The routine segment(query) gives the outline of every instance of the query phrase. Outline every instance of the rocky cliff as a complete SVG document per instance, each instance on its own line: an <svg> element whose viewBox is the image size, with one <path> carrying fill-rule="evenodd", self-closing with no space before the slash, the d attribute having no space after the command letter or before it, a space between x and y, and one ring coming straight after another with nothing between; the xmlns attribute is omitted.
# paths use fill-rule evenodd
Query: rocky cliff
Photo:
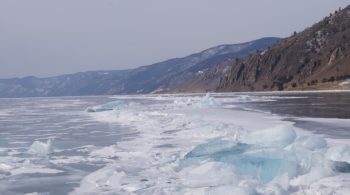
<svg viewBox="0 0 350 195"><path fill-rule="evenodd" d="M259 91L282 90L301 90L324 89L335 89L348 88L348 80L350 77L350 5L342 10L338 10L326 17L321 21L299 33L295 33L290 37L282 40L277 44L266 50L255 53L243 59L236 59L225 62L225 65L218 65L226 69L221 75L216 88L211 88L211 90L224 91ZM218 71L214 69L205 74L210 75Z"/></svg>

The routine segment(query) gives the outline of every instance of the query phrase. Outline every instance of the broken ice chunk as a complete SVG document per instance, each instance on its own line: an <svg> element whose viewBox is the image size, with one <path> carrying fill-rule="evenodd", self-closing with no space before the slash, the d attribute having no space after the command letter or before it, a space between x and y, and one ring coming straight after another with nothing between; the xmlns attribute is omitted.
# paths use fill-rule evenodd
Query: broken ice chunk
<svg viewBox="0 0 350 195"><path fill-rule="evenodd" d="M317 136L304 136L297 139L295 145L301 147L306 148L310 150L314 150L321 149L327 147L327 143L325 139L321 137Z"/></svg>
<svg viewBox="0 0 350 195"><path fill-rule="evenodd" d="M272 128L254 132L245 135L241 137L241 142L249 144L265 146L272 147L284 147L290 144L295 140L296 136L296 134L291 125L279 125Z"/></svg>
<svg viewBox="0 0 350 195"><path fill-rule="evenodd" d="M198 165L200 166L192 167L192 166L185 169L180 172L180 175L182 175L182 182L185 186L194 187L199 188L197 187L218 186L225 185L235 183L235 178L237 178L232 169L229 165L217 162L205 162Z"/></svg>
<svg viewBox="0 0 350 195"><path fill-rule="evenodd" d="M335 146L330 148L329 148L326 153L326 158L333 161L336 161L350 163L350 147L348 146Z"/></svg>
<svg viewBox="0 0 350 195"><path fill-rule="evenodd" d="M201 144L197 146L185 156L186 158L195 157L205 156L216 153L217 152L230 151L231 153L233 149L237 149L236 144L237 146L237 142L235 142L228 140L217 139L213 139L207 143Z"/></svg>
<svg viewBox="0 0 350 195"><path fill-rule="evenodd" d="M45 156L51 153L52 153L52 142L50 138L46 143L38 141L34 141L32 145L30 147L28 151L29 153L41 156Z"/></svg>

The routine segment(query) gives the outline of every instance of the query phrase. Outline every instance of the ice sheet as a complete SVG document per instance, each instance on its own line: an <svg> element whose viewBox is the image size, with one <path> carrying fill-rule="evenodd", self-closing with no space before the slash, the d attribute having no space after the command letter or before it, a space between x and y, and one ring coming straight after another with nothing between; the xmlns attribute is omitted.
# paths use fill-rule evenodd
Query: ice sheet
<svg viewBox="0 0 350 195"><path fill-rule="evenodd" d="M84 108L88 106L80 101L70 101L55 99L49 101L44 99L40 109L28 111L28 115L35 117L44 110L52 110L53 116L58 116L55 109L68 107L66 111L60 111L59 116L63 115L67 117L64 121L50 122L43 128L32 134L24 133L20 134L2 133L3 137L14 145L0 148L0 178L4 183L13 179L31 177L63 178L69 180L68 174L74 175L74 180L67 181L72 185L81 182L71 193L76 194L305 194L347 194L349 190L350 158L349 139L334 139L325 135L317 135L296 127L293 122L286 121L283 117L260 112L239 110L234 106L248 102L259 102L274 101L285 98L304 98L300 97L285 96L275 93L266 95L260 94L208 94L199 95L168 95L120 96L112 98L127 105L116 109L106 109L102 112L84 112ZM303 119L307 122L311 121L330 126L350 126L349 120L327 119ZM102 97L93 101L90 106L103 105L111 100L107 97ZM89 138L76 145L66 140L72 140L71 136ZM89 130L85 129L85 124L90 121L99 125ZM79 112L69 112L69 105L79 106ZM99 135L103 135L101 143L89 142ZM36 119L39 123L46 118L39 114ZM132 136L126 137L121 132L132 133ZM30 103L23 103L24 108L30 108ZM57 137L50 144L49 137ZM84 118L70 117L76 114ZM118 138L106 141L114 135ZM13 107L8 114L18 108ZM15 130L24 126L15 126ZM66 142L73 146L65 146ZM69 128L63 128L67 123ZM27 192L37 191L31 189Z"/></svg>

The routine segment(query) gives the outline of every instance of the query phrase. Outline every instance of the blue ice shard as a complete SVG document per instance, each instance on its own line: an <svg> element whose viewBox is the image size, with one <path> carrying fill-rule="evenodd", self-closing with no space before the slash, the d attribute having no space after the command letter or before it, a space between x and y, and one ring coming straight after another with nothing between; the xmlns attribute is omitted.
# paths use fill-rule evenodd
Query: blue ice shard
<svg viewBox="0 0 350 195"><path fill-rule="evenodd" d="M88 112L101 112L105 111L118 110L126 107L126 105L123 101L117 100L115 101L109 102L103 105L94 107L89 107L85 110Z"/></svg>
<svg viewBox="0 0 350 195"><path fill-rule="evenodd" d="M185 156L185 159L181 162L181 166L186 166L204 161L211 161L220 162L232 167L233 170L239 174L249 176L259 180L264 183L268 183L276 177L285 174L290 178L295 177L298 167L298 165L293 154L288 151L286 147L292 144L296 138L296 134L291 126L278 126L264 130L253 132L243 135L239 141L220 139L214 139L210 140L206 143L197 146ZM324 144L315 139L304 143ZM314 144L309 144L311 149Z"/></svg>

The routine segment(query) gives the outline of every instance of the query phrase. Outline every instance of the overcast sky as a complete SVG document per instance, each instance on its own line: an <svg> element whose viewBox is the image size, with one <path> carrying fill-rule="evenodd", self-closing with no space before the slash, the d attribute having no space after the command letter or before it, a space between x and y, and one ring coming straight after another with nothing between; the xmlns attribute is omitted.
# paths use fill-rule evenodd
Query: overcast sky
<svg viewBox="0 0 350 195"><path fill-rule="evenodd" d="M293 31L300 31L320 20L339 7L344 7L350 2L347 0L0 0L0 78L19 77L31 75L43 77L89 70L106 70L130 68L150 64L171 58L184 56L219 44L238 43L252 40L267 36L285 37L291 35Z"/></svg>

